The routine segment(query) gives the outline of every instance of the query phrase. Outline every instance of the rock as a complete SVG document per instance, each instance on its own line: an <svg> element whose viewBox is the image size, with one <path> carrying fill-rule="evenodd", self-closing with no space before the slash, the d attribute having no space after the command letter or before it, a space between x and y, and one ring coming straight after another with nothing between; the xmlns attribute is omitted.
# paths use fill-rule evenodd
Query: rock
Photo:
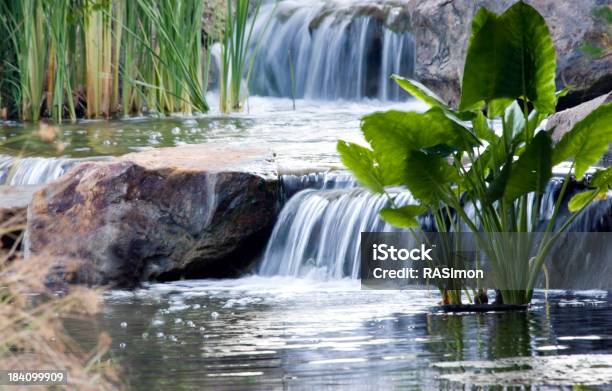
<svg viewBox="0 0 612 391"><path fill-rule="evenodd" d="M265 243L276 217L278 196L278 177L274 163L267 151L224 146L215 144L206 144L157 149L128 155L109 162L90 162L79 165L35 194L28 215L27 238L27 255L45 255L57 266L50 282L65 280L70 282L119 286L133 286L141 281L156 279L174 279L182 277L230 277L247 267Z"/></svg>
<svg viewBox="0 0 612 391"><path fill-rule="evenodd" d="M0 186L0 250L10 250L21 235L26 225L26 216L27 208L34 194L40 187L38 186Z"/></svg>
<svg viewBox="0 0 612 391"><path fill-rule="evenodd" d="M575 124L583 119L594 110L603 104L612 102L612 92L610 92L572 108L557 112L548 119L546 123L545 129L549 130L553 129L552 137L554 141L558 141L562 138L564 134L571 130ZM612 153L610 149L602 159L601 165L607 166L612 160Z"/></svg>
<svg viewBox="0 0 612 391"><path fill-rule="evenodd" d="M563 135L572 129L576 123L584 119L591 112L603 104L612 102L612 92L611 92L571 108L553 114L547 121L545 128L547 130L554 129L552 135L552 136L555 141L559 141Z"/></svg>
<svg viewBox="0 0 612 391"><path fill-rule="evenodd" d="M557 85L559 89L569 85L573 91L561 100L560 107L565 108L593 98L612 90L612 56L604 53L600 55L589 53L586 47L601 47L609 52L611 39L610 32L610 24L598 12L610 6L608 1L590 0L566 2L554 0L530 0L526 1L533 6L545 17L557 50ZM499 14L513 4L516 0L483 0L471 1L449 0L429 0L404 3L403 8L407 9L410 16L410 30L415 35L416 49L416 65L414 77L433 89L452 105L457 105L460 97L460 82L470 34L472 18L480 7L484 6Z"/></svg>

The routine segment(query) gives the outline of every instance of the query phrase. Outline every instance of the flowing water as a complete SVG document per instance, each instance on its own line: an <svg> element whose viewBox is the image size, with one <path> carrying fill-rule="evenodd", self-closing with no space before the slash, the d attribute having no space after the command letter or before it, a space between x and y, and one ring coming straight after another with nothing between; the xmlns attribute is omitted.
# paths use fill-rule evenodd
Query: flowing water
<svg viewBox="0 0 612 391"><path fill-rule="evenodd" d="M317 99L359 99L366 97L388 100L397 100L402 96L398 87L388 77L393 74L411 76L414 70L415 46L412 35L408 32L394 31L390 25L397 17L399 9L388 3L349 2L310 0L273 2L263 6L253 31L253 36L261 40L254 66L251 88L255 93L263 95Z"/></svg>

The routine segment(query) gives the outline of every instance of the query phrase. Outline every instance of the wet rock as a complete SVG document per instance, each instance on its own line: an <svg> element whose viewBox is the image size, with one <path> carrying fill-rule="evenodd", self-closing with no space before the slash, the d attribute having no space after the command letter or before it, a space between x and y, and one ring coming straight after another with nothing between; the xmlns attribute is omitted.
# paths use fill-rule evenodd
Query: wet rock
<svg viewBox="0 0 612 391"><path fill-rule="evenodd" d="M141 281L153 279L174 279L182 277L231 277L248 266L263 245L277 213L278 177L273 160L267 151L207 144L158 149L129 155L109 162L90 162L79 165L57 181L51 183L35 194L28 215L27 238L27 254L45 254L55 265L55 282L65 280L71 282L120 286L132 286Z"/></svg>
<svg viewBox="0 0 612 391"><path fill-rule="evenodd" d="M560 107L569 107L596 97L612 89L612 56L604 54L610 50L610 25L601 14L600 10L609 7L609 3L601 0L590 0L567 2L552 0L528 0L545 18L550 29L557 51L557 62L558 66L557 87L572 86L572 92L560 101ZM408 2L404 4L410 15L410 30L415 35L416 49L416 62L415 77L433 89L451 104L455 105L459 103L460 83L471 27L472 18L480 7L484 6L495 12L500 13L513 4L516 0L481 0L475 1L443 0L430 0L428 1ZM600 48L604 52L597 54L587 48Z"/></svg>

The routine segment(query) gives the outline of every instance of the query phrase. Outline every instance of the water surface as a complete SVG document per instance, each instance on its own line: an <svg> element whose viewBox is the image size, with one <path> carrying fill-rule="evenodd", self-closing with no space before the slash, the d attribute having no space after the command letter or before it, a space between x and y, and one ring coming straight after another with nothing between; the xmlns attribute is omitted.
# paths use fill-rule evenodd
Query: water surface
<svg viewBox="0 0 612 391"><path fill-rule="evenodd" d="M419 291L361 291L357 280L322 281L289 278L252 276L234 280L198 280L149 285L135 292L113 291L105 294L106 305L98 326L113 336L112 354L125 370L126 377L134 389L337 389L449 388L477 385L499 385L570 386L576 384L600 386L612 385L612 304L607 292L550 293L547 303L542 292L538 293L532 309L527 312L450 315L433 313L429 310L437 303L437 292ZM72 326L80 339L91 338L91 326Z"/></svg>

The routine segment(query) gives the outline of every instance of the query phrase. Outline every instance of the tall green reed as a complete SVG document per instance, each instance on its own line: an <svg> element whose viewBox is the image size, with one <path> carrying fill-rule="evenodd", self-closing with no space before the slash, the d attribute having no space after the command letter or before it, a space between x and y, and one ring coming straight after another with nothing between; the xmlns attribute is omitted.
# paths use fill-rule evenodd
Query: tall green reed
<svg viewBox="0 0 612 391"><path fill-rule="evenodd" d="M11 80L9 85L13 91L5 96L11 96L14 100L16 109L22 119L35 121L39 120L43 96L43 89L46 58L45 54L47 43L44 28L43 0L22 1L14 0L7 0L2 2L2 19L0 19L7 37L5 43L8 56L3 55L5 63L4 67L14 71L15 78ZM6 57L14 59L12 63L7 61Z"/></svg>
<svg viewBox="0 0 612 391"><path fill-rule="evenodd" d="M208 48L213 42L202 38L204 1L138 0L59 0L52 2L41 0L22 1L16 0L0 0L0 33L6 38L0 45L3 55L0 65L0 116L6 115L36 122L43 113L60 123L66 117L73 121L80 115L92 118L108 117L121 113L125 115L137 114L149 110L165 113L207 111L206 93L208 81Z"/></svg>
<svg viewBox="0 0 612 391"><path fill-rule="evenodd" d="M221 52L220 104L220 110L225 113L232 111L242 111L244 101L248 92L248 83L250 78L254 56L256 55L257 47L251 54L251 62L247 62L254 27L261 5L261 1L253 2L249 0L235 0L235 9L232 0L227 0L227 5L225 29L223 36ZM249 9L253 7L251 18L249 18Z"/></svg>

